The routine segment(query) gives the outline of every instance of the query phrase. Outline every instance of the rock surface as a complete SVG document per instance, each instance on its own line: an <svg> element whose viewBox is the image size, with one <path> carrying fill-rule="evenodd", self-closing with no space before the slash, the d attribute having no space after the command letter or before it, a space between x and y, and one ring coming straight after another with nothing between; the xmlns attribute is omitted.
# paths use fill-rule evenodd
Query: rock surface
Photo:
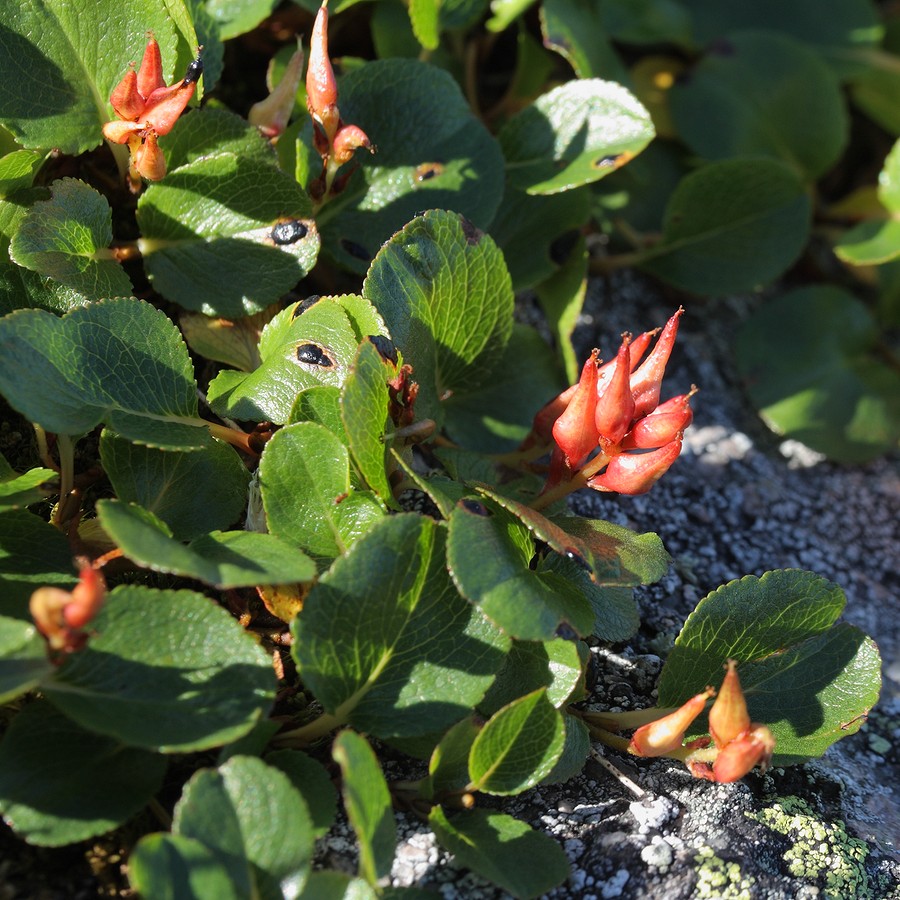
<svg viewBox="0 0 900 900"><path fill-rule="evenodd" d="M686 311L662 399L698 385L695 423L687 434L682 457L648 495L631 499L584 493L572 501L577 512L660 534L675 563L661 583L640 591L642 630L625 645L593 648L602 674L590 705L598 709L642 707L653 704L653 687L665 653L690 611L705 594L734 578L789 566L811 570L841 585L848 598L845 617L877 640L885 666L881 700L861 732L834 745L821 760L724 785L695 781L678 762L634 760L608 750L606 758L621 775L591 759L581 775L562 785L544 786L504 802L503 808L561 841L574 869L568 883L547 895L551 900L616 898L758 898L766 900L829 898L900 898L900 614L898 594L900 482L896 457L853 468L835 466L801 445L779 439L766 430L742 392L731 359L730 338L755 300L738 298L727 301L699 301ZM593 284L575 341L583 353L597 345L610 355L622 330L638 331L664 323L674 305L632 276ZM458 869L421 824L400 815L401 834L392 883L430 888L449 900L506 897L505 893Z"/></svg>

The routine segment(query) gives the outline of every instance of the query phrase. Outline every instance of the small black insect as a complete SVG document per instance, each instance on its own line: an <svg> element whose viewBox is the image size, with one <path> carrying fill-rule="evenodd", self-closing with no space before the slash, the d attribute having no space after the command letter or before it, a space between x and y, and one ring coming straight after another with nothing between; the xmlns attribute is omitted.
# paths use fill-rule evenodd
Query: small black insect
<svg viewBox="0 0 900 900"><path fill-rule="evenodd" d="M307 343L298 346L296 350L296 355L297 361L301 363L323 367L334 367L336 363L334 359L319 345L311 343Z"/></svg>
<svg viewBox="0 0 900 900"><path fill-rule="evenodd" d="M271 239L276 245L283 246L292 244L300 240L306 236L308 232L308 227L303 223L296 219L279 221L271 230Z"/></svg>
<svg viewBox="0 0 900 900"><path fill-rule="evenodd" d="M203 73L204 65L201 57L199 54L189 65L185 76L182 83L188 84L198 82Z"/></svg>
<svg viewBox="0 0 900 900"><path fill-rule="evenodd" d="M396 348L391 340L385 336L381 335L369 335L368 338L373 344L378 351L382 358L392 363L396 366L398 362L398 353Z"/></svg>

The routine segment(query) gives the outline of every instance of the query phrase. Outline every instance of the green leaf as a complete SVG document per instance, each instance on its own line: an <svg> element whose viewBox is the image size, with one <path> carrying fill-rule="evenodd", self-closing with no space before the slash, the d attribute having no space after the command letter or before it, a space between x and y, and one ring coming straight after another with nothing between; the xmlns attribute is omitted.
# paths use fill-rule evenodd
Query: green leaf
<svg viewBox="0 0 900 900"><path fill-rule="evenodd" d="M5 350L0 359L0 388L12 407L48 431L70 435L81 434L104 422L132 441L153 446L187 450L209 446L212 440L197 412L197 396L191 361L178 329L166 315L149 304L129 297L97 303L72 311L61 319L42 310L20 310L0 319L0 342Z"/></svg>
<svg viewBox="0 0 900 900"><path fill-rule="evenodd" d="M138 220L143 235L138 243L151 281L160 294L186 308L224 317L238 317L259 312L289 290L313 268L320 244L308 197L292 178L276 167L274 157L266 161L255 154L217 148L200 157L192 146L185 163L169 170L164 181L152 184L139 199ZM195 139L205 147L209 137L200 129Z"/></svg>
<svg viewBox="0 0 900 900"><path fill-rule="evenodd" d="M310 421L322 425L349 447L349 441L341 415L341 389L328 385L322 385L303 390L298 394L290 414L289 424L304 421Z"/></svg>
<svg viewBox="0 0 900 900"><path fill-rule="evenodd" d="M682 0L619 0L605 0L600 7L602 25L616 42L640 45L665 43L680 46L690 46L690 21Z"/></svg>
<svg viewBox="0 0 900 900"><path fill-rule="evenodd" d="M45 155L36 151L26 150L16 150L0 157L0 197L6 198L18 191L31 187L35 175L45 160Z"/></svg>
<svg viewBox="0 0 900 900"><path fill-rule="evenodd" d="M587 652L586 645L580 642L558 638L550 641L540 642L514 641L510 652L490 689L478 706L480 713L490 716L502 707L529 692L546 687L547 697L553 706L559 708L568 702L573 702L572 695L583 683Z"/></svg>
<svg viewBox="0 0 900 900"><path fill-rule="evenodd" d="M47 703L38 701L27 705L16 715L0 743L0 810L17 835L32 844L54 846L73 843L105 833L120 825L140 810L161 787L167 764L164 757L144 750L124 746L114 739L83 729Z"/></svg>
<svg viewBox="0 0 900 900"><path fill-rule="evenodd" d="M393 427L388 418L389 399L388 380L396 374L396 367L382 358L378 350L370 340L365 340L360 345L354 364L347 377L341 396L341 411L343 430L346 434L353 459L368 486L389 506L397 507L386 469L392 440L386 437L386 430Z"/></svg>
<svg viewBox="0 0 900 900"><path fill-rule="evenodd" d="M188 540L217 529L222 529L234 524L246 507L249 473L241 458L231 446L217 440L211 441L209 447L189 452L179 452L152 448L133 443L104 428L100 438L100 457L102 466L119 500L140 505L166 523L178 540Z"/></svg>
<svg viewBox="0 0 900 900"><path fill-rule="evenodd" d="M862 462L877 457L895 446L900 434L900 376L880 358L878 330L866 305L839 287L822 285L796 289L766 303L742 326L736 346L736 360L752 400L769 427L842 462Z"/></svg>
<svg viewBox="0 0 900 900"><path fill-rule="evenodd" d="M548 698L546 688L539 688L513 701L495 713L475 738L469 756L469 766L471 789L499 795L517 794L537 784L552 770L563 749L565 737L565 727L561 716Z"/></svg>
<svg viewBox="0 0 900 900"><path fill-rule="evenodd" d="M225 610L205 597L190 591L161 591L139 586L120 585L109 594L102 610L91 624L93 633L87 648L68 657L42 688L46 696L67 715L85 727L134 746L176 752L204 749L231 741L249 731L265 712L274 697L275 678L268 655Z"/></svg>
<svg viewBox="0 0 900 900"><path fill-rule="evenodd" d="M428 799L435 799L446 793L463 794L469 783L468 760L472 745L482 726L473 716L459 722L449 729L434 749L429 761L429 775L420 788L420 794Z"/></svg>
<svg viewBox="0 0 900 900"><path fill-rule="evenodd" d="M557 351L563 359L567 383L575 383L579 377L581 364L576 357L571 338L580 316L587 290L588 256L584 238L580 236L565 262L556 273L536 286L535 293L555 339Z"/></svg>
<svg viewBox="0 0 900 900"><path fill-rule="evenodd" d="M337 802L337 794L330 775L323 765L306 754L295 750L279 750L266 755L265 762L283 772L303 798L308 808L315 838L323 837L329 830L335 819Z"/></svg>
<svg viewBox="0 0 900 900"><path fill-rule="evenodd" d="M501 665L509 643L456 593L446 574L443 529L426 517L409 514L386 517L333 566L311 590L292 627L295 639L293 652L304 682L329 714L381 738L419 736L441 731L466 716L481 699Z"/></svg>
<svg viewBox="0 0 900 900"><path fill-rule="evenodd" d="M305 802L284 773L254 757L237 755L217 769L200 769L188 782L176 807L173 819L173 833L201 842L226 867L230 860L245 859L252 865L251 876L257 888L274 888L284 879L303 879L311 863L314 841L312 822Z"/></svg>
<svg viewBox="0 0 900 900"><path fill-rule="evenodd" d="M0 704L5 704L35 687L54 670L48 659L47 646L34 625L23 620L0 616Z"/></svg>
<svg viewBox="0 0 900 900"><path fill-rule="evenodd" d="M321 425L313 422L299 422L279 430L266 445L259 466L260 489L270 532L288 542L299 546L314 556L335 557L345 552L356 538L374 525L384 514L380 505L369 492L351 492L348 450L342 441Z"/></svg>
<svg viewBox="0 0 900 900"><path fill-rule="evenodd" d="M224 590L266 584L279 584L311 581L315 576L315 565L304 553L274 536L246 531L214 532L198 537L186 546L175 539L166 525L151 513L137 505L102 499L97 505L98 517L103 528L130 560L154 571L165 572L199 580Z"/></svg>
<svg viewBox="0 0 900 900"><path fill-rule="evenodd" d="M336 737L332 750L333 757L340 767L342 775L342 794L348 817L356 835L359 847L359 874L374 886L390 874L396 842L396 825L392 810L390 794L376 756L364 738L351 731L343 731Z"/></svg>
<svg viewBox="0 0 900 900"><path fill-rule="evenodd" d="M11 510L0 513L0 583L2 587L2 615L31 621L28 604L31 593L40 586L47 585L70 589L78 579L72 560L72 550L67 538L62 532L39 517L25 510Z"/></svg>
<svg viewBox="0 0 900 900"><path fill-rule="evenodd" d="M487 381L496 370L512 329L513 291L503 257L493 240L456 213L432 209L410 222L381 249L367 274L362 293L372 302L384 318L393 341L413 369L420 388L416 409L420 416L441 419L437 401L448 392L469 392Z"/></svg>
<svg viewBox="0 0 900 900"><path fill-rule="evenodd" d="M410 22L417 39L426 50L435 50L439 45L440 38L439 17L441 5L437 0L410 0L409 9Z"/></svg>
<svg viewBox="0 0 900 900"><path fill-rule="evenodd" d="M818 51L838 73L853 72L860 64L854 61L854 54L879 42L881 30L875 6L868 0L831 0L825 16L818 0L794 0L790 3L783 3L778 0L756 0L752 3L724 4L716 0L680 0L680 6L686 8L692 19L694 41L701 46L708 45L729 32L740 29L762 29L787 35Z"/></svg>
<svg viewBox="0 0 900 900"><path fill-rule="evenodd" d="M563 713L563 721L565 728L565 742L563 750L554 767L544 779L542 784L561 784L578 775L583 769L587 758L591 750L591 736L586 725L582 719L569 714Z"/></svg>
<svg viewBox="0 0 900 900"><path fill-rule="evenodd" d="M514 21L525 13L528 8L534 4L535 0L491 0L490 9L493 15L485 24L488 31L499 32L505 30Z"/></svg>
<svg viewBox="0 0 900 900"><path fill-rule="evenodd" d="M686 622L663 669L658 686L660 707L677 706L708 684L721 684L724 662L731 657L739 662L738 671L752 720L769 726L776 738L775 765L796 763L820 755L835 741L858 730L878 696L880 684L880 660L876 645L854 626L834 624L847 602L840 587L813 573L796 570L776 570L759 577L749 576L722 586L702 600Z"/></svg>
<svg viewBox="0 0 900 900"><path fill-rule="evenodd" d="M456 857L457 862L491 881L521 900L535 898L562 884L569 875L570 869L566 855L557 842L547 835L533 830L525 823L506 814L485 810L461 811L449 819L441 807L434 807L429 816L429 822L440 843Z"/></svg>
<svg viewBox="0 0 900 900"><path fill-rule="evenodd" d="M360 126L378 148L371 157L358 150L362 170L353 176L332 213L330 203L319 217L324 247L342 266L362 274L380 246L423 209L448 209L468 218L477 228L487 229L499 204L503 188L503 159L496 141L477 118L450 73L413 59L387 59L368 63L349 73L340 83L340 108L343 120Z"/></svg>
<svg viewBox="0 0 900 900"><path fill-rule="evenodd" d="M514 289L518 292L547 280L567 261L578 242L580 231L591 214L591 191L585 188L549 195L534 195L514 189L507 181L507 190L490 231L503 252L513 283Z"/></svg>
<svg viewBox="0 0 900 900"><path fill-rule="evenodd" d="M204 0L203 6L219 30L221 41L229 40L252 30L270 14L278 4L278 0Z"/></svg>
<svg viewBox="0 0 900 900"><path fill-rule="evenodd" d="M300 391L319 385L342 386L356 355L360 337L357 333L352 294L339 297L323 297L306 309L299 303L290 305L275 316L262 331L258 351L262 364L250 373L227 370L221 372L210 385L207 399L216 413L242 420L257 421L268 420L280 425L289 421L291 410ZM366 333L382 334L384 327Z"/></svg>
<svg viewBox="0 0 900 900"><path fill-rule="evenodd" d="M674 286L696 293L712 295L751 290L776 279L797 259L808 240L811 210L809 199L799 178L784 163L760 158L727 160L709 164L686 176L675 190L667 206L662 241L643 256L640 267Z"/></svg>
<svg viewBox="0 0 900 900"><path fill-rule="evenodd" d="M76 155L97 146L101 141L100 127L113 116L107 98L125 73L129 60L141 60L147 38L145 33L151 30L159 43L166 82L171 83L176 72L182 77L190 60L196 55L197 39L185 3L179 0L150 5L144 0L97 0L85 7L62 0L4 0L0 5L0 19L5 23L0 43L0 80L6 87L0 106L0 120L26 148L57 148L63 153Z"/></svg>
<svg viewBox="0 0 900 900"><path fill-rule="evenodd" d="M144 836L137 844L128 859L128 874L131 885L141 896L158 900L206 900L211 897L220 900L241 900L252 895L253 888L249 864L241 859L223 859L199 842L180 835L156 833Z"/></svg>
<svg viewBox="0 0 900 900"><path fill-rule="evenodd" d="M718 42L683 81L672 88L669 102L678 134L694 152L711 160L742 156L768 156L785 162L807 180L814 180L833 166L840 156L848 139L848 115L836 78L815 52L786 36L765 32L732 33ZM710 128L710 121L718 122L720 127Z"/></svg>
<svg viewBox="0 0 900 900"><path fill-rule="evenodd" d="M211 318L200 313L184 312L178 318L178 323L188 345L195 354L249 373L261 364L257 349L262 328L271 320L274 311L271 307L260 314L235 319Z"/></svg>
<svg viewBox="0 0 900 900"><path fill-rule="evenodd" d="M529 565L535 551L528 529L508 512L490 501L463 500L456 506L449 520L447 562L454 581L460 592L512 637L522 640L551 640L564 621L579 634L589 634L593 623L593 613L586 598L566 581L551 573L543 574L530 570Z"/></svg>
<svg viewBox="0 0 900 900"><path fill-rule="evenodd" d="M41 467L33 468L22 474L16 473L4 458L0 455L0 512L11 509L24 507L39 502L49 494L57 492L59 474L53 470Z"/></svg>
<svg viewBox="0 0 900 900"><path fill-rule="evenodd" d="M622 83L628 83L628 75L622 61L614 49L601 20L601 5L587 0L545 0L540 11L542 33L544 46L558 53L570 63L578 79L603 78Z"/></svg>
<svg viewBox="0 0 900 900"><path fill-rule="evenodd" d="M507 164L507 177L513 186L530 194L553 194L597 181L614 171L643 150L655 134L649 113L625 87L618 83L599 79L578 79L551 90L509 120L502 128L499 138Z"/></svg>
<svg viewBox="0 0 900 900"><path fill-rule="evenodd" d="M543 339L534 328L514 322L512 334L500 357L493 376L487 379L475 390L454 394L443 404L446 411L446 430L453 440L463 446L485 452L501 452L515 449L529 432L537 406L535 397L554 397L565 386L556 359ZM524 359L528 361L526 366L521 365Z"/></svg>
<svg viewBox="0 0 900 900"><path fill-rule="evenodd" d="M10 257L19 265L55 280L93 300L131 294L132 288L130 280L109 248L112 239L111 210L105 198L86 184L74 178L64 178L51 185L51 199L37 202L28 210L10 244Z"/></svg>

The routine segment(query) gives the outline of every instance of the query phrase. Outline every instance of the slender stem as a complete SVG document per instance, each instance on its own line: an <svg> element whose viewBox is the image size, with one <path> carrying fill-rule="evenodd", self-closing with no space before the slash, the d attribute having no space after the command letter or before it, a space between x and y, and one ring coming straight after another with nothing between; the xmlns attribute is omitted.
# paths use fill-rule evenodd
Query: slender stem
<svg viewBox="0 0 900 900"><path fill-rule="evenodd" d="M39 455L41 460L46 467L59 472L59 466L50 454L46 431L39 425L33 424Z"/></svg>
<svg viewBox="0 0 900 900"><path fill-rule="evenodd" d="M624 752L628 752L629 743L629 739L605 730L588 722L587 726L592 738L609 747Z"/></svg>
<svg viewBox="0 0 900 900"><path fill-rule="evenodd" d="M639 727L654 721L674 711L676 708L667 708L652 707L644 709L621 712L600 712L584 711L580 713L580 717L589 725L593 725L609 731L616 731L627 730Z"/></svg>
<svg viewBox="0 0 900 900"><path fill-rule="evenodd" d="M504 453L489 455L488 457L492 462L508 466L512 468L518 468L520 465L534 461L545 455L550 451L552 444L538 444L523 450L517 450Z"/></svg>
<svg viewBox="0 0 900 900"><path fill-rule="evenodd" d="M645 249L631 252L608 256L589 258L589 270L591 275L606 275L624 268L632 268L645 260L649 254Z"/></svg>
<svg viewBox="0 0 900 900"><path fill-rule="evenodd" d="M259 455L250 445L249 440L249 435L238 429L207 421L206 424L211 434L216 437L231 444L240 450L249 455L256 457Z"/></svg>
<svg viewBox="0 0 900 900"><path fill-rule="evenodd" d="M172 824L172 820L170 815L162 805L154 796L148 801L148 806L164 828L167 830L171 829Z"/></svg>
<svg viewBox="0 0 900 900"><path fill-rule="evenodd" d="M578 471L570 480L560 483L541 494L528 505L534 510L539 511L587 485L587 479L584 475L583 471Z"/></svg>
<svg viewBox="0 0 900 900"><path fill-rule="evenodd" d="M67 500L74 488L74 446L70 435L57 434L57 450L59 457L60 488L59 499L53 517L52 523L58 528L62 528L64 523L69 517Z"/></svg>
<svg viewBox="0 0 900 900"><path fill-rule="evenodd" d="M275 747L290 748L307 746L343 724L343 719L329 714L323 714L305 725L295 729L276 735L272 742Z"/></svg>

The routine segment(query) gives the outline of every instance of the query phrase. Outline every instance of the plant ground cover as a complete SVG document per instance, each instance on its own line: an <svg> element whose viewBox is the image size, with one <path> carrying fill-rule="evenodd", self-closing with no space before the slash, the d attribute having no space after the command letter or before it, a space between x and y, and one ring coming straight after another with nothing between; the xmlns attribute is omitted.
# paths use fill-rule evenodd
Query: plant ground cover
<svg viewBox="0 0 900 900"><path fill-rule="evenodd" d="M754 447L734 409L705 385L740 382L797 467L843 480L825 457L876 478L875 505L894 488L880 458L896 451L900 417L896 344L900 131L885 99L896 89L897 16L861 0L844 0L827 23L810 7L723 12L700 1L492 3L380 2L313 9L267 2L104 0L89 8L1 0L0 137L0 391L11 409L0 482L1 812L18 840L42 849L88 844L104 877L126 857L127 889L146 897L418 897L439 875L401 872L411 844L396 845L414 818L442 849L431 855L520 898L597 886L607 896L648 879L616 841L660 873L677 859L680 891L789 890L700 839L728 818L702 805L718 798L793 844L768 868L834 894L886 892L896 879L892 862L848 836L825 792L804 791L793 767L858 734L880 693L881 657L875 641L843 614L851 585L891 586L890 568L854 550L854 530L871 546L890 546L890 526L834 515ZM619 834L618 785L583 780L599 745L616 758L665 756L684 764L672 784L655 780L660 764L637 761L638 837L655 828L669 848ZM648 306L619 279L601 309L585 304L588 274L634 269L668 286L668 302ZM608 815L591 842L584 821L540 813L570 790L599 791ZM770 286L730 334L726 296ZM538 329L516 320L515 297L530 288L540 307ZM880 711L866 750L895 764ZM806 853L811 839L847 859L828 873ZM783 552L806 527L820 546ZM684 342L698 378L679 377ZM685 803L684 829L666 829Z"/></svg>

